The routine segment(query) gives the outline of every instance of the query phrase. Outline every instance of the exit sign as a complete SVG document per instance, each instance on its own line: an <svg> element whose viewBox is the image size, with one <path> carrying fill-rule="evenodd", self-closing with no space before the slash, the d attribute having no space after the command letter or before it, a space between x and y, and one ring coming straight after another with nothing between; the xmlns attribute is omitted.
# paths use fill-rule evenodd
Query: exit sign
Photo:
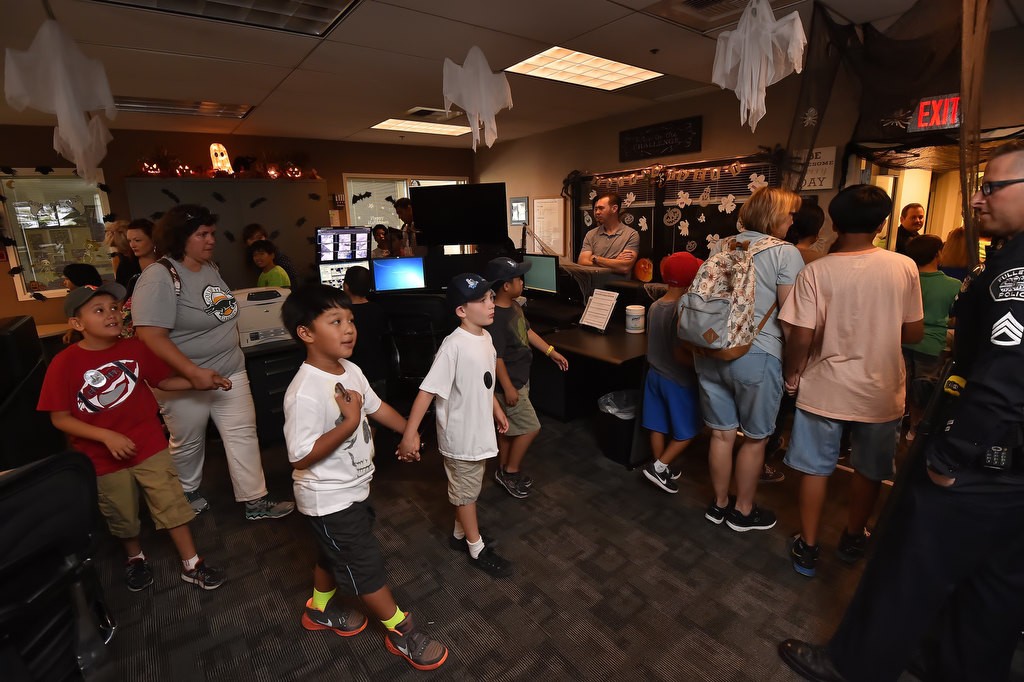
<svg viewBox="0 0 1024 682"><path fill-rule="evenodd" d="M960 127L960 94L951 94L940 96L923 98L914 112L908 127L908 131L915 132L956 128Z"/></svg>

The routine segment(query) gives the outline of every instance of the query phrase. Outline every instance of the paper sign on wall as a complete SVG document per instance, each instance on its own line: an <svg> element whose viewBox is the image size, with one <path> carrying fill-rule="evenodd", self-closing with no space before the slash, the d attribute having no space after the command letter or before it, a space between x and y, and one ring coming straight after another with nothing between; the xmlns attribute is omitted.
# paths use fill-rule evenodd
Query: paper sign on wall
<svg viewBox="0 0 1024 682"><path fill-rule="evenodd" d="M834 185L836 147L814 148L807 159L807 167L801 187L802 191L811 191L832 189Z"/></svg>

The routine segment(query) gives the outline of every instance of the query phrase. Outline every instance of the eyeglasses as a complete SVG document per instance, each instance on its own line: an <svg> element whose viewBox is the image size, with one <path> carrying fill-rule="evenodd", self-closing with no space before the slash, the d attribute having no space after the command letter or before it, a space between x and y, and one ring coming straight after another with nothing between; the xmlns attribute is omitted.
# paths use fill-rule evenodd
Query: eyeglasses
<svg viewBox="0 0 1024 682"><path fill-rule="evenodd" d="M1013 179L998 181L989 181L983 182L980 186L980 190L983 195L987 197L997 190L1007 186L1020 183L1024 183L1024 178L1016 178L1018 179Z"/></svg>

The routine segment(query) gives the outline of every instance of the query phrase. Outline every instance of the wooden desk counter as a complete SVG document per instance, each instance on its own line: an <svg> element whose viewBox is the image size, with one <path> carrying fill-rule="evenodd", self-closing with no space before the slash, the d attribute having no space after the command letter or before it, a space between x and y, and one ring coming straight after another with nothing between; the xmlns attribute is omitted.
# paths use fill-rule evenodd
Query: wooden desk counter
<svg viewBox="0 0 1024 682"><path fill-rule="evenodd" d="M48 324L36 325L37 336L41 339L57 336L62 336L69 330L70 326L66 323Z"/></svg>
<svg viewBox="0 0 1024 682"><path fill-rule="evenodd" d="M629 361L645 356L647 351L647 334L634 334L626 333L623 327L610 326L606 334L586 330L578 327L556 331L545 335L544 339L561 352L568 352L615 365L621 365Z"/></svg>

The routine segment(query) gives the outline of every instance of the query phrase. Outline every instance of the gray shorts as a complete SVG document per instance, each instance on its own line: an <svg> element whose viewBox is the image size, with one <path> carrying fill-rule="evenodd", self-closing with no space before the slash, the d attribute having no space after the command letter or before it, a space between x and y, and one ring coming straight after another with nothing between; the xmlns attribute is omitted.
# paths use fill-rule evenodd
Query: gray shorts
<svg viewBox="0 0 1024 682"><path fill-rule="evenodd" d="M515 406L507 405L504 395L496 392L496 397L509 422L509 427L504 436L513 437L530 433L540 429L541 425L529 397L530 386L528 381L518 392L519 398Z"/></svg>
<svg viewBox="0 0 1024 682"><path fill-rule="evenodd" d="M790 445L784 459L786 465L803 473L820 476L828 476L834 471L840 452L840 442L844 425L851 429L851 449L850 464L858 472L870 480L879 481L890 478L893 474L894 458L899 438L901 418L882 423L869 423L834 420L811 413L798 408L795 412Z"/></svg>
<svg viewBox="0 0 1024 682"><path fill-rule="evenodd" d="M459 460L444 456L444 463L446 474L448 478L448 491L449 501L456 506L462 506L475 503L482 488L482 484L486 467L486 459L474 461Z"/></svg>
<svg viewBox="0 0 1024 682"><path fill-rule="evenodd" d="M783 391L782 368L781 360L755 347L746 354L731 361L700 357L694 359L699 381L701 411L706 425L714 430L729 431L740 428L748 439L765 439L773 433Z"/></svg>

